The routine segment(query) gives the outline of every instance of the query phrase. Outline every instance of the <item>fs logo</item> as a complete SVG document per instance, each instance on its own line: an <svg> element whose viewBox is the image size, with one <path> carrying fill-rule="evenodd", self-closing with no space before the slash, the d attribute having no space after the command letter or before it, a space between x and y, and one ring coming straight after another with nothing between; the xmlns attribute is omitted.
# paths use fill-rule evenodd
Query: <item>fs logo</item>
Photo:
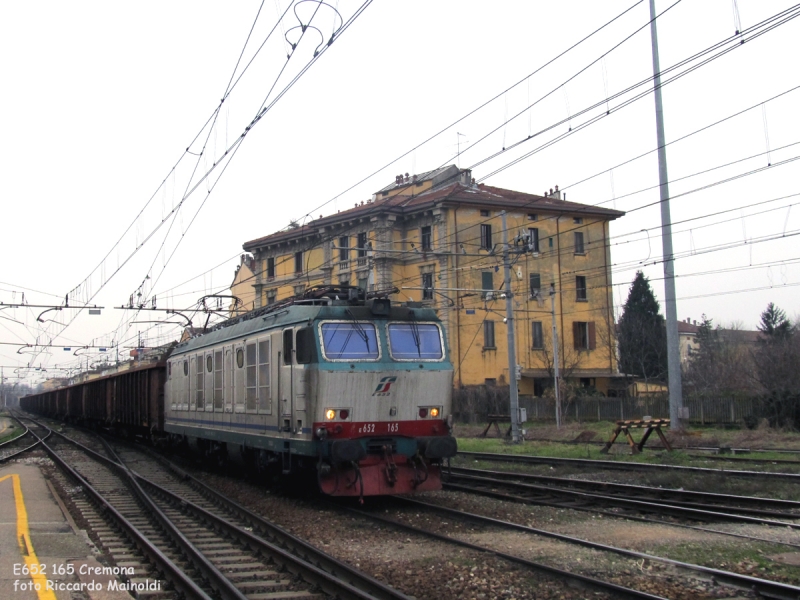
<svg viewBox="0 0 800 600"><path fill-rule="evenodd" d="M393 383L396 382L397 378L396 376L389 376L381 379L372 396L390 396L390 389Z"/></svg>

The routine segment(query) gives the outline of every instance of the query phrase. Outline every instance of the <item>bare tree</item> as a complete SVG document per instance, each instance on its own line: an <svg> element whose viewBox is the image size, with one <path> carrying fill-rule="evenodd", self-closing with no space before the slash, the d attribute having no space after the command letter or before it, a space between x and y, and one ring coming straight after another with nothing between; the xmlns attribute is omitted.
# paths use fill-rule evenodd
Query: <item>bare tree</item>
<svg viewBox="0 0 800 600"><path fill-rule="evenodd" d="M568 344L559 344L559 390L561 414L565 413L578 394L579 387L569 382L575 371L580 365L582 359L587 353L575 349ZM548 374L550 380L554 382L555 374L552 333L549 329L543 332L543 343L542 348L534 349L534 355L538 357ZM555 397L554 389L552 385L544 391L544 397Z"/></svg>
<svg viewBox="0 0 800 600"><path fill-rule="evenodd" d="M704 313L697 335L698 350L693 354L685 369L683 383L687 393L702 395L757 393L758 389L754 387L751 375L754 371L752 356L743 337L740 325L735 324L729 328L713 327L712 321Z"/></svg>
<svg viewBox="0 0 800 600"><path fill-rule="evenodd" d="M762 333L761 339L752 354L755 367L754 376L769 396L784 397L800 394L800 333L781 309L770 303L762 314L759 329Z"/></svg>

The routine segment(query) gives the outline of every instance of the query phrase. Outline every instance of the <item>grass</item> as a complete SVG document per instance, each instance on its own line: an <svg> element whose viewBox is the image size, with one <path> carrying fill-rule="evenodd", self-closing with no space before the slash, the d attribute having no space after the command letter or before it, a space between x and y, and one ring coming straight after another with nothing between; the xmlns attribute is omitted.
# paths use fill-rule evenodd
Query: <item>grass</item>
<svg viewBox="0 0 800 600"><path fill-rule="evenodd" d="M623 433L619 435L609 455L601 455L602 442L608 441L616 427L616 422L602 421L598 422L577 423L569 422L558 428L549 423L527 422L520 427L526 431L525 444L513 445L503 438L498 438L494 427L489 431L487 439L478 437L487 426L457 424L455 430L460 449L467 451L517 453L569 458L613 458L620 454L631 455ZM800 432L771 429L767 428L754 430L704 427L690 427L683 433L665 429L665 434L676 451L672 453L666 453L660 448L661 442L655 433L651 434L643 454L635 457L634 460L648 462L655 456L667 457L657 462L678 460L677 464L683 464L683 459L678 458L680 451L691 452L705 447L797 449L798 455L775 452L739 454L735 456L773 460L800 460ZM638 442L644 433L644 429L631 429L634 439ZM583 440L588 443L563 444ZM508 427L507 423L501 430L504 435ZM693 460L686 456L687 461Z"/></svg>
<svg viewBox="0 0 800 600"><path fill-rule="evenodd" d="M720 544L708 542L693 542L685 544L657 546L653 548L652 553L659 556L667 556L675 560L723 570L735 572L768 579L793 583L800 580L800 568L774 561L768 557L787 552L788 548L779 544L769 544L750 542L731 544Z"/></svg>
<svg viewBox="0 0 800 600"><path fill-rule="evenodd" d="M615 424L608 422L588 425L570 423L557 430L553 425L540 426L525 424L528 434L524 443L514 444L503 438L477 438L485 426L456 427L459 451L527 455L543 457L598 460L712 468L726 471L735 470L798 472L800 465L750 463L746 462L738 463L715 461L713 455L699 459L692 456L695 451L679 449L672 452L646 447L641 454L632 455L626 442L615 444L610 454L601 454L602 445L595 443L565 444L553 441L555 431L561 440L573 440L585 431L604 432L602 436L597 435L593 440L608 440ZM800 500L795 483L788 481L729 477L721 473L717 475L671 472L638 473L634 475L610 474L604 477L610 481L629 481L647 485L754 496L762 496L794 500ZM585 475L585 469L579 466L526 465L469 459L457 456L451 463L457 466L503 471L515 471L564 476L573 474ZM746 456L754 458L786 460L799 457L774 453L755 453ZM799 439L800 435L794 432L769 432L771 439ZM701 432L709 438L716 437L717 430L706 428ZM643 431L632 432L638 442ZM654 434L651 439L659 440Z"/></svg>
<svg viewBox="0 0 800 600"><path fill-rule="evenodd" d="M11 423L8 430L1 435L0 436L0 444L14 439L24 434L24 429L18 427Z"/></svg>

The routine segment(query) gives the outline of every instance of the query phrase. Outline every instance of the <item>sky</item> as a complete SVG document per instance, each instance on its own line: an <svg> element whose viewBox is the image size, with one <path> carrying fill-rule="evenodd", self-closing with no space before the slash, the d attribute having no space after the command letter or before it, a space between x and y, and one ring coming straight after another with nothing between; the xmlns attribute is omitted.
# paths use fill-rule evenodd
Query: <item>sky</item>
<svg viewBox="0 0 800 600"><path fill-rule="evenodd" d="M563 3L391 0L368 3L346 0L324 4L284 0L221 2L64 3L44 0L38 3L0 3L1 96L0 193L0 303L38 305L97 305L102 314L28 307L0 309L0 361L6 377L24 375L28 382L114 357L98 348L117 346L121 356L140 343L164 343L179 336L182 319L172 316L170 325L143 322L168 319L164 312L137 313L118 309L140 293L152 307L190 310L205 294L226 293L245 242L309 219L352 207L404 173L421 173L450 163L471 169L478 182L538 194L558 184L570 200L627 212L611 224L614 300L621 307L637 269L645 271L663 308L664 293L654 106L649 11L647 2L577 0ZM679 317L754 329L767 303L774 302L791 316L800 314L798 173L800 77L795 61L800 19L768 20L790 9L789 2L774 0L657 0L658 30ZM30 364L47 368L47 374L19 369Z"/></svg>

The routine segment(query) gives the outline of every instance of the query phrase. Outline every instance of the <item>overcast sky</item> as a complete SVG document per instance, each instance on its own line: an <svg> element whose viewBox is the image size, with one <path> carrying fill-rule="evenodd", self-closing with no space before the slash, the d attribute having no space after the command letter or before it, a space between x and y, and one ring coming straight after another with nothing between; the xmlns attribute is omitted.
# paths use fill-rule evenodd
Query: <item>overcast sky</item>
<svg viewBox="0 0 800 600"><path fill-rule="evenodd" d="M97 360L98 352L23 349L9 344L112 345L135 346L139 332L149 344L174 338L180 328L129 321L165 319L164 313L141 315L115 309L140 290L160 308L189 309L205 294L222 291L230 284L243 242L286 228L289 222L352 207L405 172L418 173L451 163L472 168L477 181L536 194L558 184L570 200L628 212L611 226L615 303L623 304L637 268L645 269L663 306L660 218L659 201L653 93L622 107L651 85L605 100L652 76L648 3L616 0L551 3L394 0L372 3L327 47L332 32L358 12L361 3L345 0L318 7L309 1L288 9L288 0L263 2L49 2L0 4L0 113L3 117L0 163L2 206L0 301L46 305L88 302L104 307L101 317L66 310L37 317L42 308L0 310L1 365L73 366ZM798 162L787 162L800 155L799 85L796 61L800 20L774 21L772 31L759 24L792 5L778 0L683 0L675 4L657 1L661 67L664 72L702 51L713 50L670 74L687 73L663 88L675 251L679 317L754 327L769 301L796 315L800 280ZM323 47L325 51L274 106L275 98ZM613 22L548 66L539 68L617 17ZM744 38L716 47L740 28ZM737 117L675 141L746 109ZM297 20L317 26L302 34ZM447 128L494 97L495 101ZM261 120L246 129L265 106Z"/></svg>

